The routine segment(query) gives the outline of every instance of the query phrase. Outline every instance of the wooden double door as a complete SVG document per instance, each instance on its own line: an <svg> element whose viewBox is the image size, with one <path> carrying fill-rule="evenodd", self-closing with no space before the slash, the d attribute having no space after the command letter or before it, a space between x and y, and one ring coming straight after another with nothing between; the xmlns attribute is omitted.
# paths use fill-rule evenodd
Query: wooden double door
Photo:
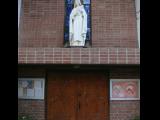
<svg viewBox="0 0 160 120"><path fill-rule="evenodd" d="M48 74L47 93L47 120L109 120L108 113L109 113L108 108L109 108L108 103L108 81L106 75L102 73L76 73L72 72L74 73L50 73Z"/></svg>

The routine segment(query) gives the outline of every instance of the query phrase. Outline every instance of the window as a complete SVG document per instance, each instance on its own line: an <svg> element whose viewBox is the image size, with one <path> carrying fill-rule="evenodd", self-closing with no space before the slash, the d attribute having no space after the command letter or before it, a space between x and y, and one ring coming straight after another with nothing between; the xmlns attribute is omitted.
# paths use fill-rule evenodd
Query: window
<svg viewBox="0 0 160 120"><path fill-rule="evenodd" d="M44 99L44 79L42 78L19 78L18 81L18 98L27 99Z"/></svg>
<svg viewBox="0 0 160 120"><path fill-rule="evenodd" d="M110 82L110 99L113 100L139 100L140 98L140 80L138 79L111 79Z"/></svg>
<svg viewBox="0 0 160 120"><path fill-rule="evenodd" d="M65 21L64 25L65 23L64 28L64 43L70 42L69 41L69 20L70 14L73 8L74 4L74 0L65 0ZM91 0L81 0L81 2L84 6L85 10L87 14L87 29L86 42L92 43L91 42L91 11L90 4L91 6L90 1Z"/></svg>

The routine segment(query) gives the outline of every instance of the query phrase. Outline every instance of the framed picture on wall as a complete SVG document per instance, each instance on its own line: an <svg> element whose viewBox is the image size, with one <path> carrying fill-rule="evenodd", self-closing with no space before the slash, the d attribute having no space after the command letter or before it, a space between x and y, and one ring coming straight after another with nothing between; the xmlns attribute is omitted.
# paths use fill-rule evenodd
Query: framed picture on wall
<svg viewBox="0 0 160 120"><path fill-rule="evenodd" d="M111 79L110 82L110 99L113 100L140 100L140 80L138 79Z"/></svg>
<svg viewBox="0 0 160 120"><path fill-rule="evenodd" d="M44 81L45 82L44 78L19 78L18 81L18 98L25 99L44 99L44 83L45 85Z"/></svg>

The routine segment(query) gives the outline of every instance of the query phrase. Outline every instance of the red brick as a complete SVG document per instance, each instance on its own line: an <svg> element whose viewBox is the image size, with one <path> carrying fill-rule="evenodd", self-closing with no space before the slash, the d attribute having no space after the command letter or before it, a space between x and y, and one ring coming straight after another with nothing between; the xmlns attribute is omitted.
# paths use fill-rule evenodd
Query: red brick
<svg viewBox="0 0 160 120"><path fill-rule="evenodd" d="M128 120L132 119L136 116L139 116L140 114L140 102L138 101L110 101L110 119L113 120L118 120L116 119L124 120Z"/></svg>
<svg viewBox="0 0 160 120"><path fill-rule="evenodd" d="M92 18L92 47L128 47L132 48L137 47L138 43L136 33L136 24L135 9L134 5L135 5L134 1L130 0L101 0L101 3L97 0L93 0L91 5L92 15L91 20ZM30 1L24 0L23 5L23 10L20 23L19 32L19 47L63 47L64 17L65 12L63 8L65 7L64 3L65 2L61 0L54 2L56 1L52 1L40 0Z"/></svg>
<svg viewBox="0 0 160 120"><path fill-rule="evenodd" d="M33 100L18 100L18 113L19 115L23 115L26 114L30 116L35 120L45 120L45 102L43 101L39 101L35 100L37 101Z"/></svg>

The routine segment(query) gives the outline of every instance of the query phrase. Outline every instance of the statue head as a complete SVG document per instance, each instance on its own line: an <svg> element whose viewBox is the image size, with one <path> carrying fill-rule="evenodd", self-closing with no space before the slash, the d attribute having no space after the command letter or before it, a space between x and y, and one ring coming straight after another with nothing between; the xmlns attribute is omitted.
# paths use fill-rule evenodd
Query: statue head
<svg viewBox="0 0 160 120"><path fill-rule="evenodd" d="M79 0L74 0L74 8L78 6L81 6L81 1Z"/></svg>

